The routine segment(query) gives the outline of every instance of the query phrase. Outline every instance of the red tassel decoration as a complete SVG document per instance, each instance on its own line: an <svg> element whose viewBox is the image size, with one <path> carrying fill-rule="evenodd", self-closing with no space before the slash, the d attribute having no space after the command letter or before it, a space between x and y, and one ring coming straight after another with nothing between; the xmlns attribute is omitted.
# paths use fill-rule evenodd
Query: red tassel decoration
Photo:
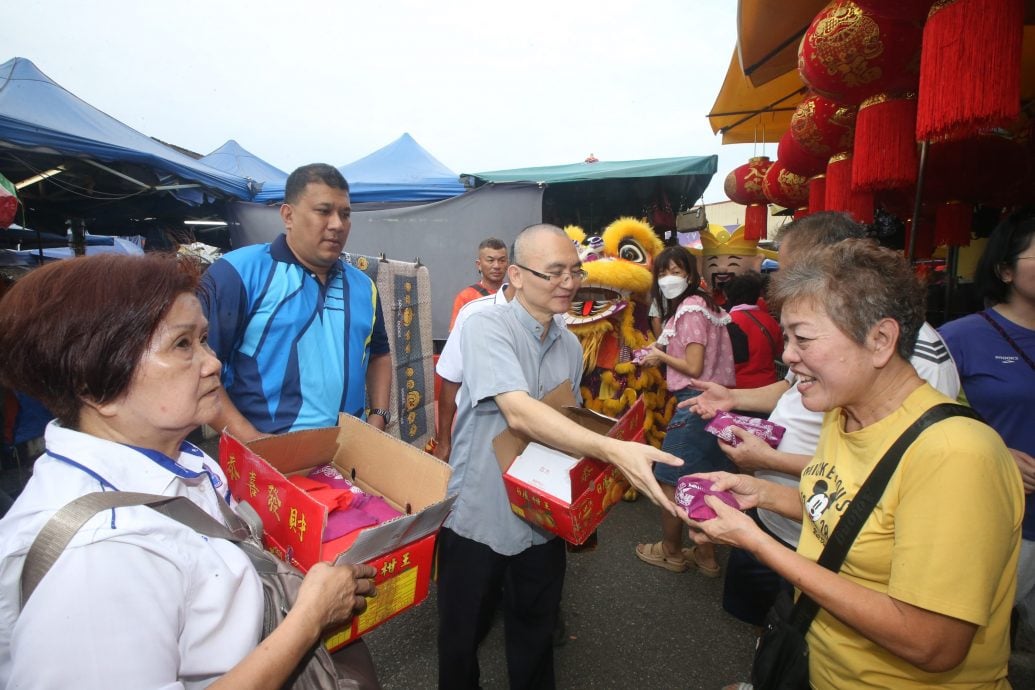
<svg viewBox="0 0 1035 690"><path fill-rule="evenodd" d="M851 188L852 162L852 153L844 152L832 156L828 164L826 175L825 210L846 212L853 216L856 221L867 224L873 223L873 193L863 191L853 192Z"/></svg>
<svg viewBox="0 0 1035 690"><path fill-rule="evenodd" d="M826 178L825 174L819 174L808 179L809 193L809 199L808 212L810 214L825 210Z"/></svg>
<svg viewBox="0 0 1035 690"><path fill-rule="evenodd" d="M766 239L767 233L767 205L754 203L747 206L746 210L744 239L750 241L755 240Z"/></svg>
<svg viewBox="0 0 1035 690"><path fill-rule="evenodd" d="M946 245L951 246L969 246L971 237L971 231L974 208L972 204L958 201L951 201L939 205L936 210L934 228L934 246Z"/></svg>
<svg viewBox="0 0 1035 690"><path fill-rule="evenodd" d="M800 207L793 212L792 220L798 220L810 214L807 207Z"/></svg>
<svg viewBox="0 0 1035 690"><path fill-rule="evenodd" d="M882 93L862 101L856 120L852 167L852 189L867 191L904 188L916 184L918 165L917 148L915 138L917 105L915 93L894 98Z"/></svg>
<svg viewBox="0 0 1035 690"><path fill-rule="evenodd" d="M983 129L1001 126L1018 118L1020 110L1022 45L1024 18L1024 0L939 0L932 7L923 31L916 138L921 141L944 136L959 138Z"/></svg>

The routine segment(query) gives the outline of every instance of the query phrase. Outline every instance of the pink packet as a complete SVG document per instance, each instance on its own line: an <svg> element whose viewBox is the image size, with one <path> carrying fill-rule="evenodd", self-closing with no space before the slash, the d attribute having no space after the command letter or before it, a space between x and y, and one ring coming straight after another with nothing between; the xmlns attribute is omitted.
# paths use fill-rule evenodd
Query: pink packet
<svg viewBox="0 0 1035 690"><path fill-rule="evenodd" d="M347 479L331 464L325 464L314 467L308 474L306 478L335 489L345 489L355 491L357 490L352 483Z"/></svg>
<svg viewBox="0 0 1035 690"><path fill-rule="evenodd" d="M705 430L715 435L720 439L735 447L741 442L732 431L731 426L737 426L751 433L760 438L773 448L777 448L785 432L785 428L766 419L735 414L719 410L705 427Z"/></svg>
<svg viewBox="0 0 1035 690"><path fill-rule="evenodd" d="M740 510L740 506L733 494L727 491L713 491L711 488L714 483L710 480L689 475L678 479L675 495L676 503L685 509L690 518L697 521L703 521L715 518L717 514L705 501L704 497L708 495L715 496L731 507Z"/></svg>
<svg viewBox="0 0 1035 690"><path fill-rule="evenodd" d="M638 365L642 365L646 356L650 353L652 348L649 346L647 347L633 350L633 354L632 363Z"/></svg>

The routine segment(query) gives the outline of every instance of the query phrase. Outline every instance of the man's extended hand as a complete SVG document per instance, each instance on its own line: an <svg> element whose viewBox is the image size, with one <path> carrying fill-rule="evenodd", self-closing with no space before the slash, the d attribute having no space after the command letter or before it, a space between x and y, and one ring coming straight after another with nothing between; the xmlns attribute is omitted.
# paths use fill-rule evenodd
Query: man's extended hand
<svg viewBox="0 0 1035 690"><path fill-rule="evenodd" d="M612 439L614 446L609 448L608 460L620 469L632 485L657 505L675 516L685 518L686 513L667 498L653 474L652 463L657 462L680 467L684 463L680 458L646 444Z"/></svg>

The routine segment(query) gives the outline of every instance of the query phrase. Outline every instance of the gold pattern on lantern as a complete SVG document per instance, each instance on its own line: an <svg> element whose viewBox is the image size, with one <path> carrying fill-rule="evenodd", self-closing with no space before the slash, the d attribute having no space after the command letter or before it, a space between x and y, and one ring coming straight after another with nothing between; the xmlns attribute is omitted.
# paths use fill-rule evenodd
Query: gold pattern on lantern
<svg viewBox="0 0 1035 690"><path fill-rule="evenodd" d="M884 48L878 24L853 3L846 3L835 8L825 17L816 24L815 30L808 38L817 61L830 76L839 76L845 85L852 87L864 86L882 77L882 69L869 63L883 54Z"/></svg>

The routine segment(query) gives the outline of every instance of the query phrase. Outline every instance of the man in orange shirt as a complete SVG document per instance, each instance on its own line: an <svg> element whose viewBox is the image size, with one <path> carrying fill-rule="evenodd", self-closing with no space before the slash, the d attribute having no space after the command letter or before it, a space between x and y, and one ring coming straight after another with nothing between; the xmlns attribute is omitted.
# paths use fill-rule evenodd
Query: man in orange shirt
<svg viewBox="0 0 1035 690"><path fill-rule="evenodd" d="M449 328L452 329L459 311L463 305L477 298L496 293L501 286L508 266L508 257L506 245L499 239L491 237L482 241L478 247L478 256L475 261L476 269L481 277L479 282L466 287L458 293L454 301Z"/></svg>

